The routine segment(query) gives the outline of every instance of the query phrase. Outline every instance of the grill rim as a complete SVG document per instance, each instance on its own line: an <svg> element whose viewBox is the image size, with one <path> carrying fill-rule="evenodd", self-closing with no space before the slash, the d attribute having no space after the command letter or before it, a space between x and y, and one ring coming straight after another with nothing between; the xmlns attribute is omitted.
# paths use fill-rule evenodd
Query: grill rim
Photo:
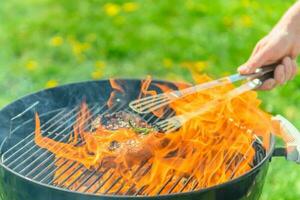
<svg viewBox="0 0 300 200"><path fill-rule="evenodd" d="M273 153L275 149L275 136L270 132L270 144L265 156L257 165L247 172L229 181L216 185L209 187L203 189L185 192L174 193L168 194L163 194L147 196L120 195L102 194L85 193L62 188L47 184L36 181L17 173L3 164L2 160L0 160L0 166L7 171L12 174L22 179L34 184L50 189L73 194L84 195L88 197L99 197L123 199L134 198L144 198L167 197L177 197L182 195L186 195L198 193L204 193L213 190L219 189L228 185L234 184L242 179L252 175L260 169L266 162L271 160ZM13 106L16 102L21 101L26 98L29 98L34 95L38 96L38 94L47 91L52 91L56 89L61 89L71 87L76 87L76 85L92 83L100 84L109 81L109 79L104 79L97 81L87 81L71 83L63 85L53 88L42 90L24 96L19 98L11 103L0 109L0 113L5 110L9 110L10 106ZM124 79L120 78L115 80L127 82L140 82L145 79ZM155 83L165 83L169 84L180 83L184 82L174 82L170 81L153 79L152 81ZM6 140L6 138L1 142L0 147L1 149ZM0 152L2 156L2 152L0 151Z"/></svg>

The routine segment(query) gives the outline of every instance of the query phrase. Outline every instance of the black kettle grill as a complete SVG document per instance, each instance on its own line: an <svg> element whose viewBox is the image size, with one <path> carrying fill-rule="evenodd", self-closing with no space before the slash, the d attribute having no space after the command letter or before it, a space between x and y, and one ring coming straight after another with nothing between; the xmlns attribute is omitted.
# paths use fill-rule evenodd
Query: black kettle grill
<svg viewBox="0 0 300 200"><path fill-rule="evenodd" d="M273 156L286 156L286 149L275 149L275 141L274 136L270 134L270 148L265 150L258 146L255 147L256 153L256 165L247 173L239 177L222 184L200 190L188 191L152 196L139 195L139 193L132 195L106 194L98 194L97 191L92 191L88 189L83 190L71 190L67 188L58 186L54 184L54 172L57 166L54 165L54 155L47 151L36 146L34 142L34 112L40 113L40 118L45 129L62 133L62 135L55 135L56 139L61 140L65 137L64 133L68 133L74 122L74 118L77 107L84 99L89 105L92 112L96 115L115 112L119 110L128 110L128 103L132 100L138 97L141 86L141 80L127 80L119 79L126 93L121 98L120 104L111 108L107 107L106 103L113 89L108 80L85 82L66 85L42 91L29 95L18 100L3 108L0 112L0 140L1 144L0 181L0 199L5 200L104 200L118 199L131 200L137 199L160 200L222 200L249 199L254 200L259 198L262 190L270 161ZM171 82L159 81L153 81L153 83L167 84L170 87L177 88ZM89 178L93 176L93 172L88 172L84 178L86 183L89 182Z"/></svg>

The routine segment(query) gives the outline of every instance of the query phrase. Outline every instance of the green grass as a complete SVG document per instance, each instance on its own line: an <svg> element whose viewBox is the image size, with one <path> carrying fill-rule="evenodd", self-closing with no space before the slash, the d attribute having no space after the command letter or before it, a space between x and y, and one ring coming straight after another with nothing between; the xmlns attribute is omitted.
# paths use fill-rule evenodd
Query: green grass
<svg viewBox="0 0 300 200"><path fill-rule="evenodd" d="M246 60L256 42L267 33L285 11L295 1L289 0L283 1L263 0L259 1L241 0L186 0L158 1L146 0L134 1L137 6L136 10L129 12L124 9L124 1L87 0L83 1L69 0L60 1L50 0L2 0L0 4L0 107L28 93L53 85L86 80L94 78L125 77L144 77L149 74L156 78L191 81L191 77L186 68L182 67L183 62L199 63L205 67L204 72L216 77L235 72L237 67ZM273 159L262 196L262 200L300 199L300 167L294 164L281 159ZM260 96L263 100L265 110L275 114L283 114L300 128L300 116L298 112L300 107L300 77L298 76L294 81L271 92L261 92Z"/></svg>

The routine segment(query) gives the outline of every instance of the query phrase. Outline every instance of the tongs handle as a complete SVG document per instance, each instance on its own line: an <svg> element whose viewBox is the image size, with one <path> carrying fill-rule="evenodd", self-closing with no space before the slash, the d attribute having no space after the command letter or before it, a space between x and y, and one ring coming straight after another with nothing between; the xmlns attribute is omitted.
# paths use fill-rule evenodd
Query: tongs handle
<svg viewBox="0 0 300 200"><path fill-rule="evenodd" d="M277 63L273 63L275 64L266 65L261 67L257 69L256 70L254 73L247 75L243 75L247 78L246 79L254 80L252 79L258 79L263 82L266 81L266 80L274 77L274 72L276 68L279 64Z"/></svg>
<svg viewBox="0 0 300 200"><path fill-rule="evenodd" d="M269 65L263 66L257 69L256 70L254 73L250 74L242 75L244 74L236 74L220 79L221 80L227 80L231 83L234 83L243 80L249 80L258 79L263 82L268 79L274 77L274 72L278 63L274 63Z"/></svg>
<svg viewBox="0 0 300 200"><path fill-rule="evenodd" d="M280 64L276 63L273 63L275 64L272 64L265 66L262 67L257 69L255 73L256 74L258 79L263 82L271 78L274 78L274 74L276 67Z"/></svg>

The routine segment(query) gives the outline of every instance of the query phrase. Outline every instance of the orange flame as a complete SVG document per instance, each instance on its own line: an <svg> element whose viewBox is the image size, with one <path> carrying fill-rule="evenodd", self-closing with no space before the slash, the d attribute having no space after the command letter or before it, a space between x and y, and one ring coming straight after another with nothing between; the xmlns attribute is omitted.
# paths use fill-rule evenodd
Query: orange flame
<svg viewBox="0 0 300 200"><path fill-rule="evenodd" d="M118 93L120 94L124 94L124 89L120 86L122 85L118 84L116 80L112 79L108 80L110 81L111 86L113 90L110 95L109 100L107 102L108 107L110 108L112 107L114 103Z"/></svg>
<svg viewBox="0 0 300 200"><path fill-rule="evenodd" d="M104 182L96 181L98 177L103 175L102 180L110 178L97 193L103 193L110 188L109 193L132 194L137 192L139 188L143 188L140 194L154 195L158 193L178 192L204 188L222 183L242 175L250 170L255 153L252 147L255 135L261 139L265 148L268 149L269 134L272 128L271 116L259 109L260 102L257 98L256 92L251 91L226 102L225 101L208 112L198 116L188 122L175 132L168 134L153 132L146 135L140 134L129 128L120 128L116 130L108 130L101 125L92 131L88 131L84 128L89 122L90 114L86 104L82 104L73 132L70 136L68 143L58 142L42 135L42 131L38 114L35 115L36 122L35 141L37 145L55 154L57 160L55 164L58 168L55 173L55 183L67 187L71 185L70 189L85 191L89 183L95 183L88 191L93 192ZM178 115L197 109L208 101L227 92L232 89L234 85L227 85L188 96L183 99L173 102L170 106ZM84 165L86 169L96 170L96 174L91 177L87 184L79 177L86 172L82 170L72 173L80 165ZM152 79L147 78L142 85L140 98L146 95L155 95L156 91L148 91ZM165 85L158 84L154 85L165 92L171 89ZM124 92L122 88L112 81L112 87L120 92ZM75 161L75 165L68 169L68 164ZM202 82L205 78L198 76L198 82ZM113 105L113 99L110 99L109 106ZM178 186L172 187L176 182ZM111 149L116 142L116 147ZM66 179L72 174L71 178ZM121 180L115 183L117 179ZM158 112L158 116L162 114Z"/></svg>

